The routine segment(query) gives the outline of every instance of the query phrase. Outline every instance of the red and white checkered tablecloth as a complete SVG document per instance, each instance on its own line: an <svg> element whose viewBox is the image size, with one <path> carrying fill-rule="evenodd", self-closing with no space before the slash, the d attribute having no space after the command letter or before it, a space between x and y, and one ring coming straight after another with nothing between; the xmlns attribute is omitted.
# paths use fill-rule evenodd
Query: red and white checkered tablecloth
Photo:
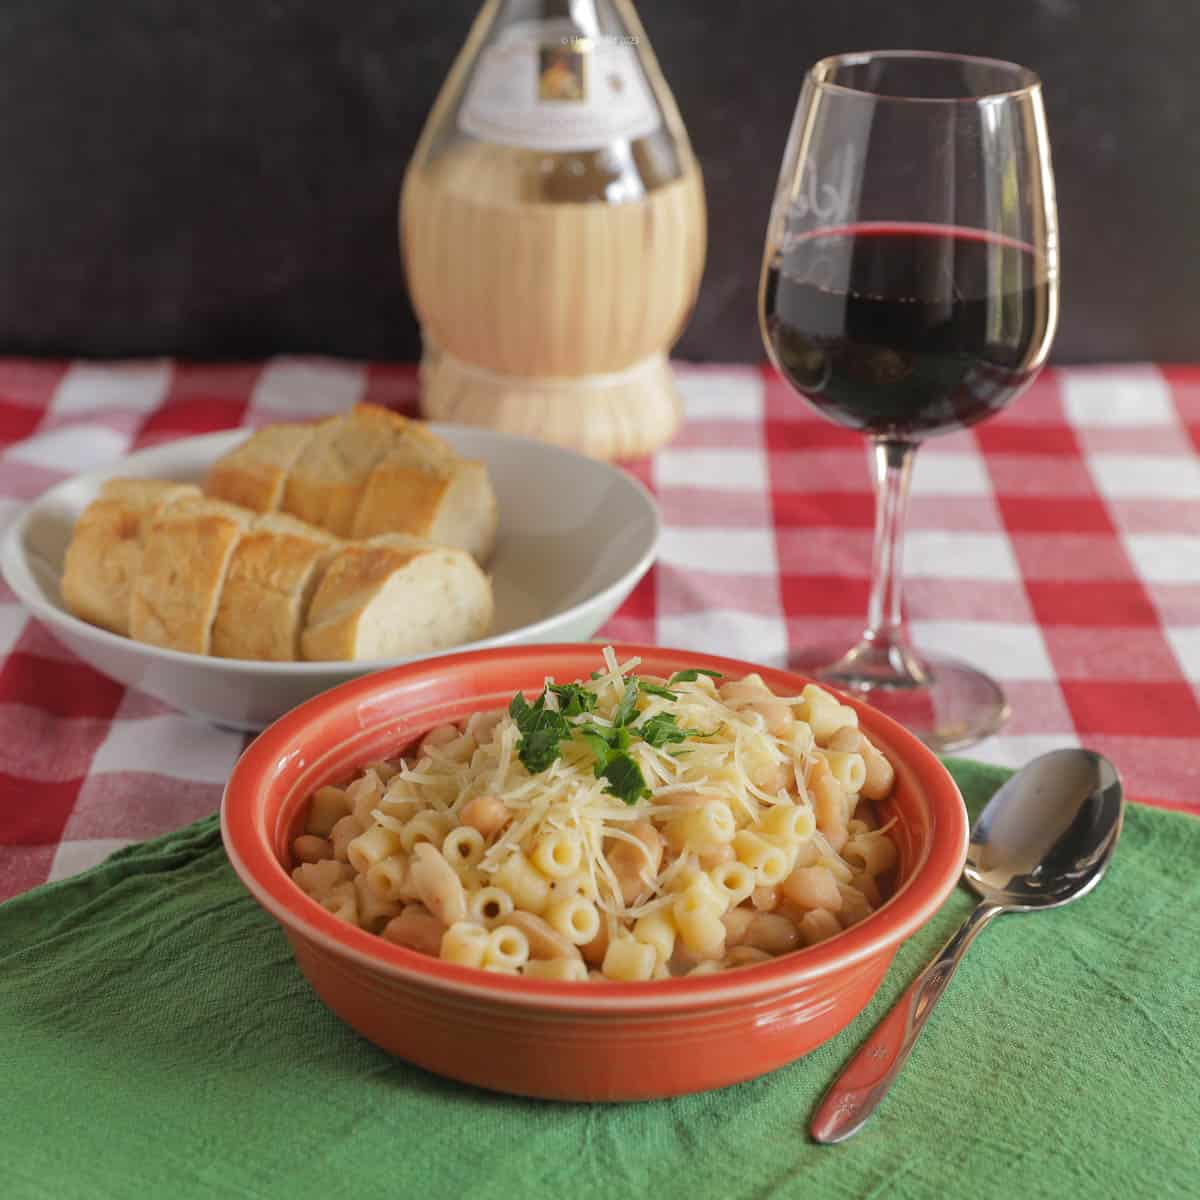
<svg viewBox="0 0 1200 1200"><path fill-rule="evenodd" d="M1133 365L1047 371L1010 411L971 430L929 442L918 455L906 561L908 610L920 643L963 655L1002 681L1014 707L1008 728L973 753L1011 766L1054 746L1087 744L1113 758L1136 800L1200 811L1200 367ZM867 601L873 503L862 440L821 420L770 373L753 367L678 367L687 425L671 447L628 468L657 494L665 525L658 563L602 633L783 665L790 647L855 638ZM245 738L184 716L85 667L27 615L0 583L0 898L83 869L125 843L154 836L212 812ZM414 368L290 358L249 365L198 365L157 361L109 364L0 360L0 524L38 493L72 473L111 462L130 450L184 435L328 413L363 398L414 412L417 387Z"/></svg>

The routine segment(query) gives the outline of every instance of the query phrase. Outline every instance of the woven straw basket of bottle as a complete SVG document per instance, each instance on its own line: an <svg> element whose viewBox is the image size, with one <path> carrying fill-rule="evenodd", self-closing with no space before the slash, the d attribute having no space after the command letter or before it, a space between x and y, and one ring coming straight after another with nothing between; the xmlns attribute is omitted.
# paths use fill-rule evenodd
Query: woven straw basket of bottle
<svg viewBox="0 0 1200 1200"><path fill-rule="evenodd" d="M622 0L488 0L443 87L404 178L400 215L401 242L410 293L423 330L422 405L426 416L536 437L608 459L649 453L675 434L681 407L667 356L693 308L705 257L705 206L701 176L683 125L632 6Z"/></svg>

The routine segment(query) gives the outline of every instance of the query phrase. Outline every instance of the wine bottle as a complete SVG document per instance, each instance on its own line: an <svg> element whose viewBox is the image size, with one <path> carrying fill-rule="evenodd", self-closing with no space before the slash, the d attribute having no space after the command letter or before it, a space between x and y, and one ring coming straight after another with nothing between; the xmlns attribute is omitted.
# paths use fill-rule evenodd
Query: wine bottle
<svg viewBox="0 0 1200 1200"><path fill-rule="evenodd" d="M411 296L423 330L422 405L427 416L544 438L603 458L649 453L677 429L680 408L667 357L694 304L704 259L705 215L701 175L676 107L629 0L487 0L439 95L405 175L401 201L401 243Z"/></svg>

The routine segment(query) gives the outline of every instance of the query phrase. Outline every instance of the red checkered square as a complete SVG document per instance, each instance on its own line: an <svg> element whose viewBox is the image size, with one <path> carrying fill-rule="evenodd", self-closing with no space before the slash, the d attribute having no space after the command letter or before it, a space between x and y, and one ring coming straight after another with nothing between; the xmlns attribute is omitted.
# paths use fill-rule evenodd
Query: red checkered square
<svg viewBox="0 0 1200 1200"><path fill-rule="evenodd" d="M1045 424L1030 425L1020 424L1013 420L997 419L974 426L973 431L981 449L987 455L1014 454L1030 456L1071 457L1080 454L1080 447L1074 431L1068 427Z"/></svg>
<svg viewBox="0 0 1200 1200"><path fill-rule="evenodd" d="M1099 626L1044 626L1042 635L1059 679L1067 681L1104 681L1121 680L1123 684L1138 684L1146 682L1180 682L1182 678L1178 660L1158 627L1118 628Z"/></svg>
<svg viewBox="0 0 1200 1200"><path fill-rule="evenodd" d="M39 885L47 880L58 844L27 846L8 841L6 822L1 831L4 839L0 846L0 902Z"/></svg>
<svg viewBox="0 0 1200 1200"><path fill-rule="evenodd" d="M1044 534L1051 533L1111 535L1114 531L1113 521L1107 505L1095 495L1079 496L1002 495L995 497L998 508L1009 531L1014 534L1025 533Z"/></svg>
<svg viewBox="0 0 1200 1200"><path fill-rule="evenodd" d="M0 444L9 445L32 435L38 428L44 416L44 410L35 407L12 403L0 397Z"/></svg>
<svg viewBox="0 0 1200 1200"><path fill-rule="evenodd" d="M192 395L182 397L155 411L143 424L136 438L136 448L144 448L177 438L214 432L239 427L246 410L245 398Z"/></svg>
<svg viewBox="0 0 1200 1200"><path fill-rule="evenodd" d="M786 573L780 576L779 585L785 611L790 619L813 617L836 617L846 614L859 614L858 623L860 627L865 620L869 595L870 581L864 576L827 575Z"/></svg>
<svg viewBox="0 0 1200 1200"><path fill-rule="evenodd" d="M51 846L58 842L76 803L83 777L63 780L31 780L27 776L0 772L0 798L3 802L3 841L10 845Z"/></svg>
<svg viewBox="0 0 1200 1200"><path fill-rule="evenodd" d="M1071 580L1090 582L1101 580L1132 580L1135 574L1122 544L1113 536L1061 533L1044 534L1019 532L1012 537L1012 547L1026 581L1035 582L1047 581L1060 583Z"/></svg>
<svg viewBox="0 0 1200 1200"><path fill-rule="evenodd" d="M0 704L18 704L35 707L39 712L60 718L91 717L107 720L115 713L124 691L123 686L76 660L65 662L33 657L18 651L9 655L0 668Z"/></svg>
<svg viewBox="0 0 1200 1200"><path fill-rule="evenodd" d="M67 369L67 363L50 361L11 359L2 361L0 368L0 447L11 444L36 432L46 416L51 400Z"/></svg>
<svg viewBox="0 0 1200 1200"><path fill-rule="evenodd" d="M1167 383L1173 403L1181 421L1192 430L1200 429L1200 364L1167 364L1159 368L1161 374Z"/></svg>
<svg viewBox="0 0 1200 1200"><path fill-rule="evenodd" d="M178 437L190 436L235 428L242 424L260 369L257 365L241 364L216 365L181 363L175 365L166 399L143 423L136 440L140 448Z"/></svg>
<svg viewBox="0 0 1200 1200"><path fill-rule="evenodd" d="M1200 705L1191 687L1183 681L1170 683L1145 681L1131 683L1115 678L1108 681L1065 680L1061 685L1076 727L1085 739L1090 735L1109 735L1117 737L1170 738L1191 739L1193 743L1200 738Z"/></svg>
<svg viewBox="0 0 1200 1200"><path fill-rule="evenodd" d="M1076 580L1065 582L1042 580L1027 580L1026 585L1036 618L1042 626L1062 625L1111 627L1116 626L1137 626L1158 627L1159 617L1144 586L1137 580Z"/></svg>
<svg viewBox="0 0 1200 1200"><path fill-rule="evenodd" d="M875 496L869 491L859 492L790 491L782 490L774 493L771 499L776 527L803 529L817 525L831 525L858 530L873 530L875 518Z"/></svg>

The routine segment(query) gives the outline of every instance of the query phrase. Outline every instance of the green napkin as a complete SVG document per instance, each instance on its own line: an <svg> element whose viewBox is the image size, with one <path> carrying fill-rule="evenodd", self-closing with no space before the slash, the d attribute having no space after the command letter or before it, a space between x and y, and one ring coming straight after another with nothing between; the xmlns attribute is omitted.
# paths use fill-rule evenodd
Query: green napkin
<svg viewBox="0 0 1200 1200"><path fill-rule="evenodd" d="M0 1194L7 1198L272 1197L512 1197L553 1200L646 1196L762 1200L781 1197L1156 1197L1197 1195L1200 1188L1200 1032L1196 992L1200 957L1200 820L1133 806L1109 875L1096 892L1060 912L1003 918L987 931L967 958L887 1101L863 1133L840 1147L815 1147L806 1136L807 1118L833 1074L968 911L974 899L960 887L930 926L903 946L876 999L848 1030L800 1062L750 1083L678 1100L613 1106L553 1104L498 1096L437 1078L377 1051L327 1012L297 973L280 929L249 899L225 860L215 818L119 853L82 876L37 889L0 906ZM950 764L974 814L1007 774L999 769L958 761Z"/></svg>

